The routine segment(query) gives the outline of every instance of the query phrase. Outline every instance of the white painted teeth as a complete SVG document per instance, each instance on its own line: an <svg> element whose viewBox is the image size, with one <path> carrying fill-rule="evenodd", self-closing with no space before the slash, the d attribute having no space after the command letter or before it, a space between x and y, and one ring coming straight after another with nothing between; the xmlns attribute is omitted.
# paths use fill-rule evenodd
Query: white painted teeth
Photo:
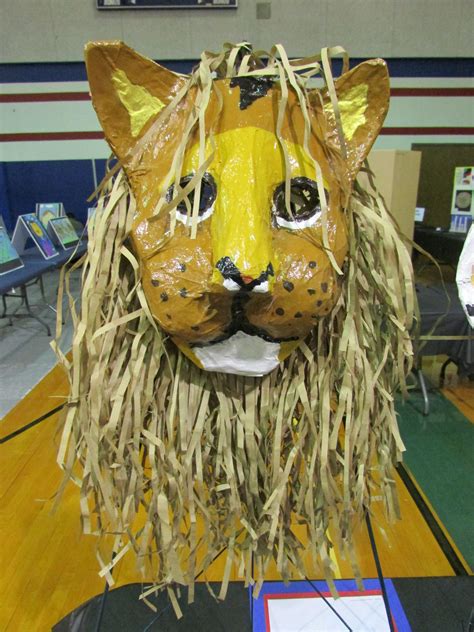
<svg viewBox="0 0 474 632"><path fill-rule="evenodd" d="M244 290L244 288L236 282L231 279L225 278L223 283L224 287L231 292L235 292ZM269 284L267 280L252 288L251 292L256 293L269 293Z"/></svg>
<svg viewBox="0 0 474 632"><path fill-rule="evenodd" d="M241 289L240 285L231 279L227 278L226 277L223 284L226 289L232 292L235 292L241 290Z"/></svg>
<svg viewBox="0 0 474 632"><path fill-rule="evenodd" d="M265 281L256 286L252 289L252 292L259 293L267 293L269 290L269 285L268 281Z"/></svg>

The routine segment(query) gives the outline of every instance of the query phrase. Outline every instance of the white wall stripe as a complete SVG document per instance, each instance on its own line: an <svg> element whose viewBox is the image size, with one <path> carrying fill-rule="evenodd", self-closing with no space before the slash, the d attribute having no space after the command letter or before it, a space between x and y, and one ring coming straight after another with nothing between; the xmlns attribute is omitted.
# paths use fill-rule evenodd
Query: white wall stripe
<svg viewBox="0 0 474 632"><path fill-rule="evenodd" d="M70 92L89 92L89 86L87 81L73 81L69 82L42 82L20 83L0 83L0 94L16 94ZM474 88L474 78L468 77L394 77L389 80L392 88ZM316 80L316 85L322 85L322 80Z"/></svg>
<svg viewBox="0 0 474 632"><path fill-rule="evenodd" d="M96 131L101 129L91 101L54 101L52 102L0 103L0 133L21 133L52 132Z"/></svg>
<svg viewBox="0 0 474 632"><path fill-rule="evenodd" d="M89 92L89 86L87 81L73 81L69 82L49 82L15 83L0 83L0 94L17 94L67 92Z"/></svg>

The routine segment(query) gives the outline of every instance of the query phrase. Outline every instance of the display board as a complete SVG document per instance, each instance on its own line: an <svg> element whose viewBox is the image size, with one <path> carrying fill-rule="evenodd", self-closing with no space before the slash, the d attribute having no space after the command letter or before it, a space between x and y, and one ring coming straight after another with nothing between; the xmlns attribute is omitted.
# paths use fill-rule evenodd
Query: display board
<svg viewBox="0 0 474 632"><path fill-rule="evenodd" d="M46 228L50 220L64 215L64 209L62 203L37 203L36 206L36 214L38 218L45 228Z"/></svg>
<svg viewBox="0 0 474 632"><path fill-rule="evenodd" d="M46 230L35 214L31 213L18 216L12 239L12 243L19 254L24 253L28 239L30 236L35 245L45 259L49 259L59 255L59 253L52 242Z"/></svg>
<svg viewBox="0 0 474 632"><path fill-rule="evenodd" d="M238 0L96 0L96 5L98 9L197 9L202 8L209 9L238 8Z"/></svg>
<svg viewBox="0 0 474 632"><path fill-rule="evenodd" d="M387 617L382 594L378 580L363 579L364 590L360 592L354 580L336 580L335 585L339 595L338 599L333 598L326 583L321 581L312 582L294 581L286 585L282 582L264 582L258 598L254 601L253 620L253 632L313 632L317 630L327 632L344 632L348 630L371 632L390 632L390 627ZM397 632L410 632L411 629L393 584L390 580L385 580L388 599L394 627Z"/></svg>
<svg viewBox="0 0 474 632"><path fill-rule="evenodd" d="M89 224L94 216L97 210L97 207L89 207L87 210L87 224Z"/></svg>
<svg viewBox="0 0 474 632"><path fill-rule="evenodd" d="M62 247L66 249L72 248L79 243L79 237L76 232L72 223L68 217L58 217L50 220L48 228Z"/></svg>
<svg viewBox="0 0 474 632"><path fill-rule="evenodd" d="M450 231L455 232L467 233L471 226L474 213L474 166L455 167L452 201L451 208L451 218Z"/></svg>
<svg viewBox="0 0 474 632"><path fill-rule="evenodd" d="M1 225L0 228L0 275L2 275L22 267L24 265L16 250L10 240L6 231Z"/></svg>

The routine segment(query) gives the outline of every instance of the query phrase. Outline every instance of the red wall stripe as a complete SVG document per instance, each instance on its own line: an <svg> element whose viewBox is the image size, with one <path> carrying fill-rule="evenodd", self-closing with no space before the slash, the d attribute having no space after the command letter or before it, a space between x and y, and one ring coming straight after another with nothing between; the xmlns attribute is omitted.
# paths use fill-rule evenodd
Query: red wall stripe
<svg viewBox="0 0 474 632"><path fill-rule="evenodd" d="M390 93L392 97L465 97L474 96L474 88L391 88Z"/></svg>
<svg viewBox="0 0 474 632"><path fill-rule="evenodd" d="M0 134L0 142L11 142L34 141L58 141L81 140L90 140L103 139L104 135L102 131L91 131L87 132L57 132L23 133L12 133Z"/></svg>
<svg viewBox="0 0 474 632"><path fill-rule="evenodd" d="M42 102L67 101L90 101L90 94L87 92L56 92L52 93L31 93L9 94L0 94L0 103ZM474 96L474 88L391 88L390 92L392 97L465 97Z"/></svg>
<svg viewBox="0 0 474 632"><path fill-rule="evenodd" d="M0 103L39 102L66 101L90 101L90 95L86 92L57 92L55 93L31 93L9 94L0 94Z"/></svg>
<svg viewBox="0 0 474 632"><path fill-rule="evenodd" d="M0 134L0 142L48 141L92 140L103 139L104 135L102 131L86 131L84 132L50 132L28 133L12 133ZM416 136L419 135L474 135L474 127L388 127L382 129L380 133L382 135Z"/></svg>
<svg viewBox="0 0 474 632"><path fill-rule="evenodd" d="M386 127L381 130L380 134L383 135L428 135L470 135L474 134L474 127Z"/></svg>

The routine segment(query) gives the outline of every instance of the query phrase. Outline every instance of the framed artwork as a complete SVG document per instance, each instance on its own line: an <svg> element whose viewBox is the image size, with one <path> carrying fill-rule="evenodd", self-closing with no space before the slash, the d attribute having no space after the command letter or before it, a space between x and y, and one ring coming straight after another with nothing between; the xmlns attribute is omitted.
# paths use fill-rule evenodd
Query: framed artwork
<svg viewBox="0 0 474 632"><path fill-rule="evenodd" d="M69 218L67 217L58 217L50 220L49 227L60 244L65 250L76 246L79 241L79 237L76 232Z"/></svg>
<svg viewBox="0 0 474 632"><path fill-rule="evenodd" d="M29 237L31 237L35 245L39 250L45 259L49 259L59 255L59 253L52 242L45 228L36 215L32 213L19 216L15 228L12 239L12 243L19 253L23 253Z"/></svg>
<svg viewBox="0 0 474 632"><path fill-rule="evenodd" d="M16 250L10 240L6 231L3 227L0 226L0 275L2 275L12 271L23 267L24 265Z"/></svg>
<svg viewBox="0 0 474 632"><path fill-rule="evenodd" d="M96 0L96 5L98 9L197 9L201 8L208 9L222 9L227 8L236 9L238 6L238 0Z"/></svg>
<svg viewBox="0 0 474 632"><path fill-rule="evenodd" d="M50 220L64 215L64 209L62 203L37 203L36 206L36 214L38 218L45 228L46 228Z"/></svg>
<svg viewBox="0 0 474 632"><path fill-rule="evenodd" d="M474 217L474 166L455 167L451 210L451 220L450 231L455 232L468 233Z"/></svg>

